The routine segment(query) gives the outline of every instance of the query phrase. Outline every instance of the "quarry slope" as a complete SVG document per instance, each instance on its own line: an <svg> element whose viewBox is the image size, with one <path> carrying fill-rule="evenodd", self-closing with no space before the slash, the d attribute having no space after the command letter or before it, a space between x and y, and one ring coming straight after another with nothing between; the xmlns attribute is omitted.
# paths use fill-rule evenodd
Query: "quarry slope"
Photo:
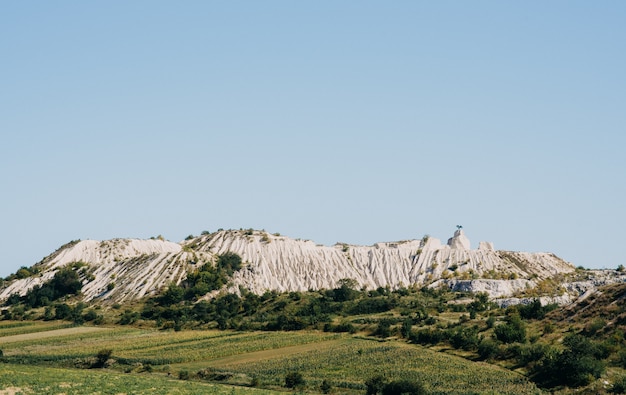
<svg viewBox="0 0 626 395"><path fill-rule="evenodd" d="M285 291L300 291L335 288L341 279L354 279L360 287L374 289L378 287L408 285L445 285L453 287L479 288L493 296L506 296L535 285L537 281L560 274L574 272L574 266L550 253L496 251L490 243L481 242L478 249L470 249L470 242L460 228L445 245L435 238L426 237L417 240L377 243L370 246L359 246L339 243L333 246L318 245L312 242L254 230L230 230L208 233L177 243L161 240L114 239L104 241L86 240L69 243L34 265L38 274L7 282L0 290L0 302L14 293L24 295L33 287L51 279L59 268L79 262L85 263L78 269L83 283L81 298L86 301L126 302L157 294L171 283L181 283L189 272L205 264L214 262L217 256L226 252L233 252L241 256L244 262L243 268L235 274L226 289L237 292L240 286L258 294L268 290Z"/></svg>

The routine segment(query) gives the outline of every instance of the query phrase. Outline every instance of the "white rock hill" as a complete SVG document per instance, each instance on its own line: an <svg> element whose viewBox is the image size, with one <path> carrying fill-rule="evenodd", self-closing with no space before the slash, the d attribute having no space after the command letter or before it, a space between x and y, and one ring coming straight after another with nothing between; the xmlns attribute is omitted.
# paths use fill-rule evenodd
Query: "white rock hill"
<svg viewBox="0 0 626 395"><path fill-rule="evenodd" d="M359 286L371 289L387 286L427 285L442 279L458 288L459 281L484 278L510 279L507 286L477 286L485 290L493 289L498 296L509 295L523 287L535 286L535 281L576 270L571 264L550 253L536 253L496 251L491 243L481 242L477 250L469 250L469 241L461 229L444 245L437 239L427 237L417 240L377 243L371 246L340 244L329 246L317 245L311 241L294 239L261 231L231 230L207 234L178 243L161 240L116 239L104 241L87 240L69 243L35 265L41 274L10 282L0 289L0 302L15 293L23 295L34 286L50 280L59 268L78 262L87 263L80 271L83 282L82 297L84 301L102 301L121 303L156 294L171 283L181 283L189 272L226 252L238 253L244 261L244 267L234 275L227 289L235 292L242 286L260 295L267 290L298 291L335 288L340 279L349 278L356 280Z"/></svg>

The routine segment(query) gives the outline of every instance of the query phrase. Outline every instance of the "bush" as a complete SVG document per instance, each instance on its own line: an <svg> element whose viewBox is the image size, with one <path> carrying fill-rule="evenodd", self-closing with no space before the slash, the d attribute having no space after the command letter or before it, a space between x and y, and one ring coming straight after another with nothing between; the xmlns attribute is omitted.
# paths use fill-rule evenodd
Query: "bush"
<svg viewBox="0 0 626 395"><path fill-rule="evenodd" d="M618 394L622 394L626 393L626 376L622 376L615 381L610 391L612 393Z"/></svg>
<svg viewBox="0 0 626 395"><path fill-rule="evenodd" d="M374 334L382 338L387 338L387 337L391 336L391 326L392 322L390 319L384 318L379 321L376 329Z"/></svg>
<svg viewBox="0 0 626 395"><path fill-rule="evenodd" d="M358 284L355 279L346 279L348 278L339 280L339 287L332 290L332 297L334 301L339 302L343 302L351 300L356 298L358 294L356 288Z"/></svg>
<svg viewBox="0 0 626 395"><path fill-rule="evenodd" d="M121 316L119 322L119 324L124 325L129 325L135 323L139 318L139 313L137 312L133 312L132 310L126 309Z"/></svg>
<svg viewBox="0 0 626 395"><path fill-rule="evenodd" d="M365 381L366 389L366 395L375 395L382 394L382 391L387 381L381 376L374 376Z"/></svg>
<svg viewBox="0 0 626 395"><path fill-rule="evenodd" d="M383 386L382 395L402 395L406 394L411 395L422 395L427 393L422 383L414 381L405 380L401 380L397 381L393 381Z"/></svg>
<svg viewBox="0 0 626 395"><path fill-rule="evenodd" d="M332 385L327 380L323 380L320 386L320 391L324 394L329 394L332 390Z"/></svg>
<svg viewBox="0 0 626 395"><path fill-rule="evenodd" d="M103 349L98 352L96 356L96 360L91 367L96 368L103 368L107 366L108 362L108 361L111 357L112 353L112 349Z"/></svg>
<svg viewBox="0 0 626 395"><path fill-rule="evenodd" d="M523 343L526 339L526 330L525 325L518 314L513 314L507 317L507 323L499 325L494 329L494 334L496 338L500 341L504 343L509 343L518 342Z"/></svg>
<svg viewBox="0 0 626 395"><path fill-rule="evenodd" d="M556 304L549 304L543 307L539 299L535 298L530 304L526 305L521 305L517 306L520 316L525 319L543 319L545 316L545 314L557 308L559 306Z"/></svg>
<svg viewBox="0 0 626 395"><path fill-rule="evenodd" d="M96 320L98 318L98 314L93 309L89 309L83 316L84 321L88 321L87 322Z"/></svg>
<svg viewBox="0 0 626 395"><path fill-rule="evenodd" d="M178 378L181 380L189 380L190 376L189 372L186 370L180 370L178 374Z"/></svg>
<svg viewBox="0 0 626 395"><path fill-rule="evenodd" d="M392 302L389 298L374 297L374 298L361 299L351 308L349 309L349 313L355 315L380 313L385 312L391 310L394 306Z"/></svg>
<svg viewBox="0 0 626 395"><path fill-rule="evenodd" d="M365 382L366 388L366 395L401 395L405 394L412 395L425 395L427 392L422 383L416 381L402 380L387 382L385 378L381 376L376 376L369 379Z"/></svg>
<svg viewBox="0 0 626 395"><path fill-rule="evenodd" d="M288 388L299 388L304 387L306 383L304 379L304 378L300 372L289 372L285 377L285 387Z"/></svg>
<svg viewBox="0 0 626 395"><path fill-rule="evenodd" d="M482 360L489 360L494 359L498 355L499 351L499 346L497 342L491 339L483 339L478 346L478 354Z"/></svg>
<svg viewBox="0 0 626 395"><path fill-rule="evenodd" d="M450 343L454 348L468 350L475 350L478 346L481 340L478 334L478 327L459 327L452 332L450 339Z"/></svg>
<svg viewBox="0 0 626 395"><path fill-rule="evenodd" d="M77 273L69 267L59 270L51 280L43 284L34 287L22 298L18 298L23 300L28 307L40 307L49 305L51 302L68 295L79 294L82 287L82 284ZM12 295L6 303L15 302Z"/></svg>
<svg viewBox="0 0 626 395"><path fill-rule="evenodd" d="M64 303L55 306L55 319L62 320L64 320L70 318L72 313L72 310L70 306Z"/></svg>
<svg viewBox="0 0 626 395"><path fill-rule="evenodd" d="M434 328L432 329L423 329L416 332L412 332L410 336L410 341L414 343L425 345L434 345L439 343L446 338L446 332L439 329Z"/></svg>
<svg viewBox="0 0 626 395"><path fill-rule="evenodd" d="M533 371L534 380L544 386L549 387L560 385L566 385L572 387L577 387L587 385L595 378L599 378L605 370L604 362L601 359L604 353L602 349L585 337L578 334L570 334L562 341L566 349L559 353L550 353L543 358L540 364L537 365Z"/></svg>

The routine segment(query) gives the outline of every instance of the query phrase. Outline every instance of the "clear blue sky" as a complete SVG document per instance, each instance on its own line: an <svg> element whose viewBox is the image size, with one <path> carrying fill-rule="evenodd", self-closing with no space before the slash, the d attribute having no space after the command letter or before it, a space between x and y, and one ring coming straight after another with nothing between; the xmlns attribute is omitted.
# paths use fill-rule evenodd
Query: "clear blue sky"
<svg viewBox="0 0 626 395"><path fill-rule="evenodd" d="M493 241L497 249L553 252L578 266L611 268L624 263L626 205L626 1L236 1L149 1L70 1L0 2L0 276L35 263L71 239L145 238L161 234L172 241L219 228L256 228L330 245L338 241L359 244L417 238L427 234L446 240L460 223L475 247L482 240Z"/></svg>

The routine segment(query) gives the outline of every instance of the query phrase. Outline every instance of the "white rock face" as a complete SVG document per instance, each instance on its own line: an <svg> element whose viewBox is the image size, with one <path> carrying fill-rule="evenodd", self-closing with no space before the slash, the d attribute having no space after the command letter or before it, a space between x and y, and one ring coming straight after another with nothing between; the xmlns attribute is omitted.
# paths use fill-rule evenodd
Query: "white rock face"
<svg viewBox="0 0 626 395"><path fill-rule="evenodd" d="M511 295L517 292L532 288L537 284L533 281L524 279L506 280L485 279L467 280L458 280L454 279L450 280L441 279L436 281L430 285L429 288L437 288L443 286L447 287L454 291L467 292L486 292L492 297L497 298Z"/></svg>
<svg viewBox="0 0 626 395"><path fill-rule="evenodd" d="M40 275L12 282L0 290L0 302L14 293L23 295L34 286L50 280L59 268L80 261L89 265L80 273L83 280L82 298L86 301L96 300L121 303L155 294L171 283L180 284L189 272L226 252L238 253L244 261L244 267L234 275L228 289L235 292L242 286L260 295L268 290L285 291L300 291L335 288L341 279L350 278L356 280L359 286L371 289L387 286L426 285L444 277L458 280L493 276L502 272L517 278L520 286L486 282L483 288L492 294L505 295L525 286L531 277L538 280L558 274L575 271L573 266L552 254L497 251L487 248L469 249L469 241L462 231L457 231L450 245L442 245L438 239L427 237L417 240L377 243L371 246L339 244L332 246L317 245L310 241L296 240L259 231L219 231L179 243L157 240L118 239L103 241L87 240L65 246L39 263Z"/></svg>
<svg viewBox="0 0 626 395"><path fill-rule="evenodd" d="M494 251L495 249L493 243L484 241L480 241L478 249L481 250Z"/></svg>
<svg viewBox="0 0 626 395"><path fill-rule="evenodd" d="M470 243L469 239L465 235L463 229L457 229L455 232L453 237L449 239L447 243L450 248L455 249L470 250Z"/></svg>

